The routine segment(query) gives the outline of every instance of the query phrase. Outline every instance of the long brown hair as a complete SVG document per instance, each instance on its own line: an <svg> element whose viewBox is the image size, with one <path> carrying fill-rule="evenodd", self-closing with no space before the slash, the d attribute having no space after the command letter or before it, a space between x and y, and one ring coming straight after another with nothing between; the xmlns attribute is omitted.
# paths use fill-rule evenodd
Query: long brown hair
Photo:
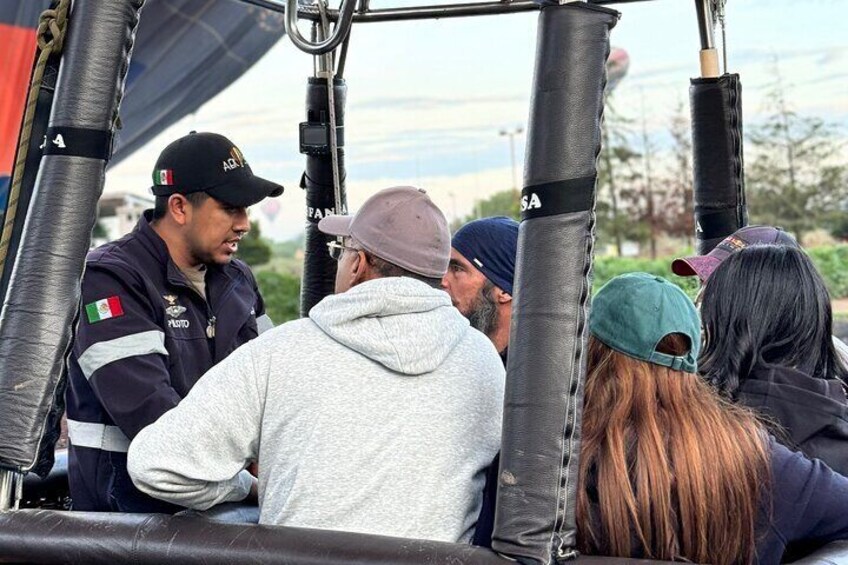
<svg viewBox="0 0 848 565"><path fill-rule="evenodd" d="M720 398L695 375L633 359L590 337L582 434L579 489L576 512L580 550L587 553L622 557L639 556L662 560L680 560L717 565L752 563L757 542L755 524L770 477L766 436L753 414ZM658 351L682 356L690 348L686 338L676 333L665 337Z"/></svg>

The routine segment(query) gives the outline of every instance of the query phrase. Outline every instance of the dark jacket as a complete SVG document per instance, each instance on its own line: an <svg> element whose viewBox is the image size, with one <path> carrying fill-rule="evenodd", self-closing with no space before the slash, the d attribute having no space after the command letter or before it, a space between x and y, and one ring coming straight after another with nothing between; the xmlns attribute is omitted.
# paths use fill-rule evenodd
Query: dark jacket
<svg viewBox="0 0 848 565"><path fill-rule="evenodd" d="M785 431L775 430L777 437L790 448L799 450L809 457L821 459L837 472L848 477L848 400L841 381L814 378L794 369L779 367L762 367L754 370L749 377L742 382L737 395L738 402L761 413Z"/></svg>
<svg viewBox="0 0 848 565"><path fill-rule="evenodd" d="M136 491L126 471L126 452L133 437L186 396L199 377L239 346L258 335L257 323L270 326L254 277L247 266L236 259L224 266L209 266L206 278L206 301L171 261L166 245L149 224L149 211L131 234L90 252L83 281L79 323L68 365L67 413L69 433L69 480L74 509L91 511L158 512L176 509Z"/></svg>
<svg viewBox="0 0 848 565"><path fill-rule="evenodd" d="M757 546L757 565L779 564L785 553L800 556L834 540L848 539L848 478L834 472L819 460L811 460L798 453L792 452L776 442L772 442L771 449L772 488L771 493L771 519L766 515L761 516L758 530L762 535Z"/></svg>
<svg viewBox="0 0 848 565"><path fill-rule="evenodd" d="M486 482L484 486L482 505L472 540L472 545L491 548L493 531L499 469L499 463L500 453L498 453L487 470L486 477ZM507 367L508 347L500 355L505 368Z"/></svg>
<svg viewBox="0 0 848 565"><path fill-rule="evenodd" d="M848 478L836 473L819 460L810 460L800 453L791 451L773 439L769 446L772 481L761 504L756 526L757 538L755 565L777 565L787 556L800 557L832 541L848 539ZM631 558L646 558L634 536ZM589 493L593 504L597 506L598 490L590 484ZM602 531L599 522L595 529ZM732 507L724 511L733 512Z"/></svg>

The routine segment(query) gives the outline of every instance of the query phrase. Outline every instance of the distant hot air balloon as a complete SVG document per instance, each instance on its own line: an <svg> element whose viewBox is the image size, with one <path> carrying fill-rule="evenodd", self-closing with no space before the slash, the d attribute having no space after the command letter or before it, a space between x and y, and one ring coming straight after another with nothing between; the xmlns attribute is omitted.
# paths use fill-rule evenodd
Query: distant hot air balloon
<svg viewBox="0 0 848 565"><path fill-rule="evenodd" d="M273 223L281 210L281 205L277 199L268 198L261 204L260 208L267 218Z"/></svg>
<svg viewBox="0 0 848 565"><path fill-rule="evenodd" d="M629 68L630 61L628 53L623 48L612 48L606 64L607 76L606 93L611 93L623 78L626 74Z"/></svg>

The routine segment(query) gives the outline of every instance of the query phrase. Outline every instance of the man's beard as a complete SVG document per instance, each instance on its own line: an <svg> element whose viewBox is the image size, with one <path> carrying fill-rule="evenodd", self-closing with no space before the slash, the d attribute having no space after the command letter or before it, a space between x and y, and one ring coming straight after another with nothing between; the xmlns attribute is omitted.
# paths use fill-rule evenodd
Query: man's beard
<svg viewBox="0 0 848 565"><path fill-rule="evenodd" d="M226 265L232 260L233 256L228 256L223 259L218 258L213 251L208 249L208 244L204 245L204 242L198 240L192 236L187 236L188 250L193 260L197 263L209 266L216 265Z"/></svg>
<svg viewBox="0 0 848 565"><path fill-rule="evenodd" d="M494 284L487 280L485 285L481 289L473 302L469 311L466 316L472 326L490 338L498 328L498 306L493 296Z"/></svg>

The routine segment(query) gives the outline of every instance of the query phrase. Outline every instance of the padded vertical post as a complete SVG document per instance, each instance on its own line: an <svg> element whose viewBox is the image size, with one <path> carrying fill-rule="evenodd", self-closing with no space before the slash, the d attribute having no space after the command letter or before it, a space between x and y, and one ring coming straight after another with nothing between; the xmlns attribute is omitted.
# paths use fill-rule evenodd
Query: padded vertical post
<svg viewBox="0 0 848 565"><path fill-rule="evenodd" d="M580 444L580 429L595 220L596 161L600 151L606 62L609 52L609 34L620 14L611 10L580 3L543 7L540 16L521 205L522 209L507 376L502 444L493 549L523 563L545 564L575 556L576 528L574 517Z"/></svg>
<svg viewBox="0 0 848 565"><path fill-rule="evenodd" d="M339 174L342 207L340 211L335 211L332 154L307 154L305 172L300 185L306 190L307 222L305 231L304 260L301 291L301 316L307 316L310 309L328 295L333 293L337 264L329 256L326 244L335 238L321 233L316 225L326 215L347 213L345 185L344 144L340 135L338 153ZM327 79L310 76L307 89L307 123L330 125ZM345 80L336 78L334 82L334 101L337 130L343 130L346 95Z"/></svg>
<svg viewBox="0 0 848 565"><path fill-rule="evenodd" d="M42 159L16 260L0 316L0 466L45 475L52 464L52 452L63 407L63 371L78 311L81 278L104 182L104 175L140 12L144 0L75 0L73 7Z"/></svg>
<svg viewBox="0 0 848 565"><path fill-rule="evenodd" d="M746 225L748 221L744 186L744 175L741 86L738 74L726 74L717 78L699 78L691 80L690 97L692 124L694 182L694 209L696 228L697 252L702 255L710 251L727 236Z"/></svg>

